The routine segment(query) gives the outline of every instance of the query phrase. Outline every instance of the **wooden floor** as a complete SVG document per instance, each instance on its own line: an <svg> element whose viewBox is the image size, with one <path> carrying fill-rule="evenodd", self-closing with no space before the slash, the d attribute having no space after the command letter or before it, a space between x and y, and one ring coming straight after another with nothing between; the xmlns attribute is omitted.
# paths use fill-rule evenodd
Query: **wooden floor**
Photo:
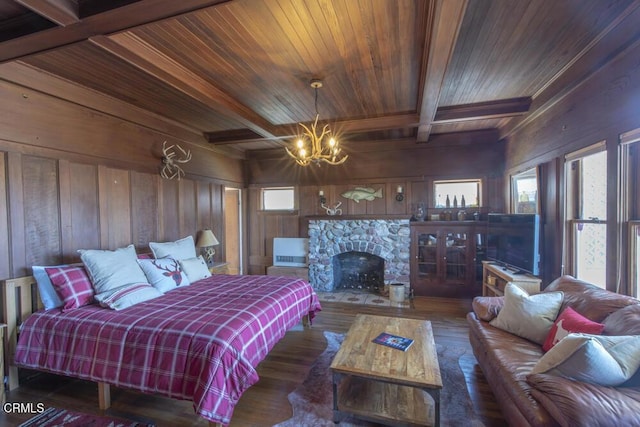
<svg viewBox="0 0 640 427"><path fill-rule="evenodd" d="M231 425L240 427L257 426L270 426L290 418L292 414L287 395L303 381L313 361L324 351L326 345L323 330L346 333L356 313L365 313L426 319L431 321L436 342L470 348L467 336L468 332L465 317L470 308L470 300L416 297L409 308L378 307L339 303L322 302L323 310L317 315L310 329L294 328L274 348L258 369L260 381L246 392L236 407ZM207 422L194 414L192 403L112 388L112 408L102 413L98 408L97 386L93 383L38 373L22 380L20 388L8 393L7 402L43 402L47 407L52 406L92 413L124 417L144 422L154 423L159 427L207 426ZM506 425L483 375L473 358L467 358L463 366L468 388L477 413L481 416L487 427ZM0 410L0 426L15 426L27 419L29 415L7 414Z"/></svg>

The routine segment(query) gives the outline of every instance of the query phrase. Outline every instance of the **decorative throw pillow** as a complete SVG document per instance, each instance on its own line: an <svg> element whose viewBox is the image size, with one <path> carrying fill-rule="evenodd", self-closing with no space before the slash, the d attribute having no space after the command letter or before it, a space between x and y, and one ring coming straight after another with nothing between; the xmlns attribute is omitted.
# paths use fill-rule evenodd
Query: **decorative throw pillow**
<svg viewBox="0 0 640 427"><path fill-rule="evenodd" d="M542 347L545 352L549 350L558 342L571 333L582 333L600 335L604 329L604 325L590 320L578 313L570 307L567 307L558 317L551 328Z"/></svg>
<svg viewBox="0 0 640 427"><path fill-rule="evenodd" d="M163 258L170 257L179 260L194 258L197 256L193 237L191 235L173 242L164 242L160 243L156 242L150 242L149 246L152 251L155 258Z"/></svg>
<svg viewBox="0 0 640 427"><path fill-rule="evenodd" d="M545 292L533 295L529 295L526 291L511 283L507 283L505 288L504 305L495 319L489 322L493 326L542 345L546 338L559 312L563 299L563 292Z"/></svg>
<svg viewBox="0 0 640 427"><path fill-rule="evenodd" d="M137 283L133 284L130 284L104 292L95 296L96 300L103 306L115 310L121 310L142 302L162 296L162 293L148 283Z"/></svg>
<svg viewBox="0 0 640 427"><path fill-rule="evenodd" d="M604 386L618 386L633 376L640 366L640 336L607 336L572 333L559 342L541 358L533 369L531 374L544 373L562 376L579 381L597 384Z"/></svg>
<svg viewBox="0 0 640 427"><path fill-rule="evenodd" d="M67 267L72 266L70 267L82 266L82 263L78 263L74 264L68 264L52 266L32 266L32 273L36 281L38 289L38 293L45 309L46 310L61 307L63 306L63 302L58 295L51 282L45 268Z"/></svg>
<svg viewBox="0 0 640 427"><path fill-rule="evenodd" d="M202 256L192 258L179 261L182 268L191 283L211 276L210 272L207 265Z"/></svg>
<svg viewBox="0 0 640 427"><path fill-rule="evenodd" d="M58 266L56 267L45 267L45 271L52 285L62 302L62 310L65 311L81 307L92 303L94 298L94 290L90 280L83 266Z"/></svg>
<svg viewBox="0 0 640 427"><path fill-rule="evenodd" d="M128 284L141 283L146 283L146 276L137 262L137 255L133 244L126 247L113 250L79 250L82 260L90 276L96 294L98 294L118 288Z"/></svg>
<svg viewBox="0 0 640 427"><path fill-rule="evenodd" d="M164 258L160 259L138 259L138 263L141 267L145 274L149 283L155 288L164 293L173 289L178 286L185 286L190 284L189 279L180 266L179 262L172 258Z"/></svg>

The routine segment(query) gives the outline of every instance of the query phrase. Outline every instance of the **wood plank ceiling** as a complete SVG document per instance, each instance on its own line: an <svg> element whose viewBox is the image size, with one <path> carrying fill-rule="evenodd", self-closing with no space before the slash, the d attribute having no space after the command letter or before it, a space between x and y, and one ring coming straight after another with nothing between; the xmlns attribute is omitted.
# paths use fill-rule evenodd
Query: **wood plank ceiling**
<svg viewBox="0 0 640 427"><path fill-rule="evenodd" d="M26 84L15 71L42 72L143 109L202 137L202 143L221 146L245 156L248 152L282 147L297 130L297 123L311 121L315 115L313 90L309 85L310 78L321 78L324 84L317 95L320 118L329 122L354 146L375 140L409 140L425 144L437 133L494 131L496 141L535 114L581 76L573 74L579 61L590 61L582 70L595 68L605 55L594 48L603 41L623 33L628 40L639 38L639 0L235 0L231 1L175 0L108 1L104 0L0 0L0 79Z"/></svg>

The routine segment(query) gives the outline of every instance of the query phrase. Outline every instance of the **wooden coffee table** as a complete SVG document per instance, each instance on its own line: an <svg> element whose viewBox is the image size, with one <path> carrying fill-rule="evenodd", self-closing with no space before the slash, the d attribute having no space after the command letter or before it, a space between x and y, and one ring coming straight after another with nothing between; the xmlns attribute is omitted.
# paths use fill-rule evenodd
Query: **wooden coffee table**
<svg viewBox="0 0 640 427"><path fill-rule="evenodd" d="M393 317L358 314L330 367L333 373L334 422L338 422L347 414L351 414L358 418L383 424L396 426L405 425L440 425L440 393L442 383L432 328L429 321ZM399 350L371 342L381 331L414 339L414 343L405 351Z"/></svg>

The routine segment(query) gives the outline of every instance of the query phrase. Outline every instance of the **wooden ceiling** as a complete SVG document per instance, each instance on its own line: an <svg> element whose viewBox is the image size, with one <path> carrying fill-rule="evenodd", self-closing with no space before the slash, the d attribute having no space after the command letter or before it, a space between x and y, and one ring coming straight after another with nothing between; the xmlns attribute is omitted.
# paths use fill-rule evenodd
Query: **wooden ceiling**
<svg viewBox="0 0 640 427"><path fill-rule="evenodd" d="M375 140L407 140L427 144L434 134L495 130L498 138L506 135L554 99L610 55L595 48L622 33L637 38L639 0L235 0L231 1L173 0L106 1L102 0L0 0L0 79L26 84L15 70L40 71L142 109L202 137L203 143L219 146L241 153L284 146L297 130L297 123L311 121L315 114L311 78L320 78L325 85L318 91L318 112L344 140L360 145ZM87 100L88 107L101 109Z"/></svg>

